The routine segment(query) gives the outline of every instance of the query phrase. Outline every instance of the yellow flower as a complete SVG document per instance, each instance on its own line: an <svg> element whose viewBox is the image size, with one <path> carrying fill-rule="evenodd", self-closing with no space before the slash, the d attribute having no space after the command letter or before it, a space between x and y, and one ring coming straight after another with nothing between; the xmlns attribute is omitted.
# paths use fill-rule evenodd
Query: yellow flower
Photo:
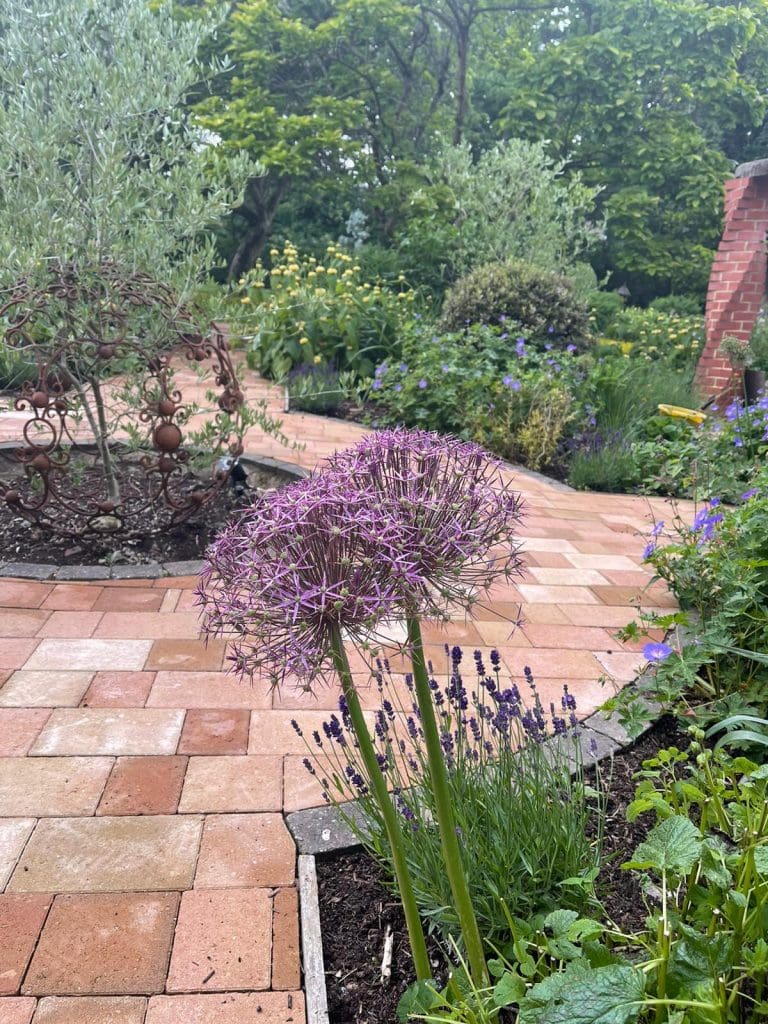
<svg viewBox="0 0 768 1024"><path fill-rule="evenodd" d="M667 416L671 418L680 418L694 425L698 425L704 422L707 417L703 412L673 405L659 404L658 409L659 413Z"/></svg>
<svg viewBox="0 0 768 1024"><path fill-rule="evenodd" d="M317 273L324 273L326 268L322 265L318 265L316 268Z"/></svg>
<svg viewBox="0 0 768 1024"><path fill-rule="evenodd" d="M308 272L307 277L308 279L312 279L316 278L317 274L314 270Z"/></svg>
<svg viewBox="0 0 768 1024"><path fill-rule="evenodd" d="M323 296L327 293L325 288L316 288L315 290L315 294L319 296Z"/></svg>
<svg viewBox="0 0 768 1024"><path fill-rule="evenodd" d="M275 257L280 255L279 250L275 249L270 249L270 256L271 256Z"/></svg>
<svg viewBox="0 0 768 1024"><path fill-rule="evenodd" d="M248 304L252 301L251 300L249 296L244 296L246 297L241 298L240 302L243 304Z"/></svg>
<svg viewBox="0 0 768 1024"><path fill-rule="evenodd" d="M330 267L329 269L328 267L327 274L330 275L336 275L337 271L334 267Z"/></svg>
<svg viewBox="0 0 768 1024"><path fill-rule="evenodd" d="M356 272L360 272L361 268L360 265L355 264L352 268L353 271Z"/></svg>
<svg viewBox="0 0 768 1024"><path fill-rule="evenodd" d="M322 359L322 356L318 354L314 356L314 358L313 363L317 364L321 363Z"/></svg>
<svg viewBox="0 0 768 1024"><path fill-rule="evenodd" d="M299 338L299 343L300 345L304 345L309 343L309 341L308 337L304 336L303 336Z"/></svg>

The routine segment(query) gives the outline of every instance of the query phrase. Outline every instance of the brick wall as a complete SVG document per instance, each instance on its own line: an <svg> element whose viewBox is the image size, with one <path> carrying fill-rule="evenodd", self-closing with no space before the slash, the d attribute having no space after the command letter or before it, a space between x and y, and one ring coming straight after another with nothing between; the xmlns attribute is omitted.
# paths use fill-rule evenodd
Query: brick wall
<svg viewBox="0 0 768 1024"><path fill-rule="evenodd" d="M727 334L747 341L760 310L766 291L766 237L768 233L768 160L760 160L737 168L735 177L725 184L725 226L709 279L705 316L706 326L706 342L697 369L697 379L703 392L708 395L730 395L741 391L740 382L730 363L718 353L720 340Z"/></svg>

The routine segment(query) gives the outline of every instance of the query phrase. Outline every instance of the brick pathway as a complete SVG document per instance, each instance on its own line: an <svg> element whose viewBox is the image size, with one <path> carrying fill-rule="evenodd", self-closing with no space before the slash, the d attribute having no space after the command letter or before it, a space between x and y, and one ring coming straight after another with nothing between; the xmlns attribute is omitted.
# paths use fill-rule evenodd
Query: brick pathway
<svg viewBox="0 0 768 1024"><path fill-rule="evenodd" d="M154 581L70 584L0 580L0 1024L303 1024L294 848L281 813L320 803L317 786L301 765L305 750L289 723L294 716L310 732L336 702L335 692L274 694L238 683L223 673L224 644L199 640L190 577ZM518 677L524 664L532 666L543 700L557 699L566 681L585 715L612 692L601 676L620 684L634 677L642 662L636 650L611 636L637 614L634 605L670 607L675 602L658 586L643 590L650 578L639 562L652 511L646 499L569 492L526 474L516 476L529 508L525 523L527 576L515 585L497 586L471 619L424 631L436 663L444 642L500 649L505 666ZM309 466L363 433L354 425L293 413L285 418L284 430L307 446L300 453L254 439L248 449ZM265 396L279 410L280 395L251 376L249 396ZM0 438L11 436L12 414L0 420ZM521 603L526 624L509 636ZM661 517L669 509L658 500L653 507Z"/></svg>

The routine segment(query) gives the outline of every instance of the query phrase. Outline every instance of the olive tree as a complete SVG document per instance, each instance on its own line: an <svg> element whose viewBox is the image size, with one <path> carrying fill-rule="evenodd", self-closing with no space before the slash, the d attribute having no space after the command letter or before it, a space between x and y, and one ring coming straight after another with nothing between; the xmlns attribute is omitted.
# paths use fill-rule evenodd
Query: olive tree
<svg viewBox="0 0 768 1024"><path fill-rule="evenodd" d="M203 17L178 21L166 0L0 0L0 312L6 344L24 349L37 365L37 379L28 383L17 404L32 411L36 430L26 434L20 456L29 477L39 471L46 496L70 458L56 454L71 437L70 423L84 418L96 441L110 513L124 501L115 469L112 441L117 433L155 451L162 487L154 489L154 498L184 469L179 426L185 419L172 381L169 351L180 346L195 364L213 358L219 387L220 442L228 440L229 417L243 405L228 358L220 365L225 345L194 304L194 295L215 261L211 227L239 198L244 182L258 171L242 157L221 158L214 139L187 114L186 100L208 77L226 72L225 62L198 63L202 44L215 32L226 11L211 10ZM115 413L107 404L114 391L104 381L118 373L124 374ZM15 489L7 500L29 511Z"/></svg>

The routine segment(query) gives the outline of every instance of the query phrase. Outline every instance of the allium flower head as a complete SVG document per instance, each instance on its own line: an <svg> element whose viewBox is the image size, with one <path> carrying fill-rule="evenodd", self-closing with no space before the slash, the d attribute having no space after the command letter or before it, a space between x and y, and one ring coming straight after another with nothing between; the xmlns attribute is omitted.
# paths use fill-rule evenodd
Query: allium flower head
<svg viewBox="0 0 768 1024"><path fill-rule="evenodd" d="M519 574L521 564L514 532L521 518L521 499L501 473L497 462L479 445L430 432L395 429L372 434L330 460L330 472L348 479L354 488L377 494L379 506L396 526L398 552L409 571L404 576L395 565L391 573L400 577L403 601L411 611L440 615L446 602L471 603L476 592L487 589L497 578ZM382 552L380 559L390 558L389 549Z"/></svg>
<svg viewBox="0 0 768 1024"><path fill-rule="evenodd" d="M320 474L267 494L223 531L208 551L197 594L203 607L203 626L208 635L233 637L232 660L239 675L266 674L275 686L288 674L307 684L330 671L329 638L336 627L354 641L367 637L380 618L391 617L409 569L397 545L396 527L370 493L345 486L341 478Z"/></svg>

